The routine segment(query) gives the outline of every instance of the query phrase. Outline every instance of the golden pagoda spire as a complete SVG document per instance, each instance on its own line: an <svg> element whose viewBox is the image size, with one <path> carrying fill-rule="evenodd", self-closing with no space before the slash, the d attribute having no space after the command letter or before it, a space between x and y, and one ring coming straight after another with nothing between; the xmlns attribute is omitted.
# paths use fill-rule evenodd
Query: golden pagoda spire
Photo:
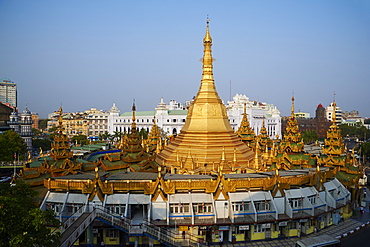
<svg viewBox="0 0 370 247"><path fill-rule="evenodd" d="M58 128L62 128L63 116L62 114L63 112L62 106L61 105L58 111L59 115L58 122Z"/></svg>
<svg viewBox="0 0 370 247"><path fill-rule="evenodd" d="M333 106L332 117L332 124L335 125L336 125L336 104L335 99L332 105Z"/></svg>
<svg viewBox="0 0 370 247"><path fill-rule="evenodd" d="M135 100L134 98L132 109L132 132L135 128L136 131L136 117L135 113L136 111Z"/></svg>
<svg viewBox="0 0 370 247"><path fill-rule="evenodd" d="M244 103L244 110L242 120L239 128L238 129L237 134L241 139L242 141L248 145L255 139L255 134L253 130L250 126L247 115L248 115L246 112L246 103Z"/></svg>
<svg viewBox="0 0 370 247"><path fill-rule="evenodd" d="M219 154L223 152L226 158L225 165L232 160L235 147L238 163L243 169L247 167L249 162L253 160L253 151L245 145L235 133L230 123L226 112L226 108L218 94L215 86L213 74L213 60L211 47L212 45L212 40L209 29L209 21L207 18L206 33L203 39L204 52L202 62L202 76L200 86L197 94L189 108L185 124L178 135L162 151L156 158L156 162L159 163L166 159L166 166L176 166L176 151L180 156L185 156L188 147L192 146L192 154L197 157L197 164L204 164L212 162L219 163L220 159ZM185 164L185 169L191 170L190 164Z"/></svg>
<svg viewBox="0 0 370 247"><path fill-rule="evenodd" d="M346 152L345 147L342 136L341 131L339 127L336 123L336 109L335 92L334 95L334 101L332 104L333 109L332 114L332 123L327 132L327 136L325 140L324 141L324 145L322 148L322 154L332 155L337 157ZM339 165L339 163L335 163L335 162L331 165Z"/></svg>
<svg viewBox="0 0 370 247"><path fill-rule="evenodd" d="M279 146L279 152L282 153L287 151L289 153L299 153L303 152L304 147L304 143L302 142L302 138L301 134L299 130L297 119L294 116L294 96L292 96L292 104L291 115L288 119L285 133L281 142Z"/></svg>

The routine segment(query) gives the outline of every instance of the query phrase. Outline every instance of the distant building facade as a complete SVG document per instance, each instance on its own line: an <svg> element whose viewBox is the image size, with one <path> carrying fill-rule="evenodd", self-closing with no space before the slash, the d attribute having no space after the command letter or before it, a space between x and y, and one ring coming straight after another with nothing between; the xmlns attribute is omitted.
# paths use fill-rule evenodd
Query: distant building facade
<svg viewBox="0 0 370 247"><path fill-rule="evenodd" d="M309 131L313 130L314 131L318 134L320 140L326 138L326 134L328 129L331 124L331 123L327 118L326 110L325 109L322 105L323 104L319 104L316 109L314 118L302 118L296 117L300 131ZM286 129L287 122L288 118L283 118L282 123L282 129Z"/></svg>
<svg viewBox="0 0 370 247"><path fill-rule="evenodd" d="M109 112L98 110L96 108L92 108L83 112L69 113L63 113L63 126L65 126L63 133L67 135L70 138L77 135L86 135L89 139L96 140L98 139L99 134L102 134L108 131L108 120ZM48 115L48 119L50 119L47 124L48 129L58 126L58 119L59 115L57 113L53 113Z"/></svg>
<svg viewBox="0 0 370 247"><path fill-rule="evenodd" d="M350 111L352 112L345 111L343 112L342 117L342 124L346 124L352 126L363 126L364 124L365 119L360 117L359 112L355 110Z"/></svg>
<svg viewBox="0 0 370 247"><path fill-rule="evenodd" d="M8 104L6 104L0 103L0 133L4 131L9 130L10 128L8 124L9 119L10 121L10 117L11 113L15 110Z"/></svg>
<svg viewBox="0 0 370 247"><path fill-rule="evenodd" d="M272 139L277 139L281 138L281 119L280 112L277 107L272 104L268 104L264 102L250 101L246 95L236 94L233 98L233 100L228 102L226 106L227 112L232 127L236 132L240 126L242 120L244 109L244 104L246 107L246 112L248 115L248 119L250 126L254 131L256 135L259 135L261 129L264 125L267 131L267 135Z"/></svg>
<svg viewBox="0 0 370 247"><path fill-rule="evenodd" d="M30 113L32 114L32 119L33 121L32 128L37 129L39 129L39 114L34 112Z"/></svg>
<svg viewBox="0 0 370 247"><path fill-rule="evenodd" d="M17 84L8 79L4 79L0 80L0 102L5 103L9 103L11 106L16 107L17 107Z"/></svg>
<svg viewBox="0 0 370 247"><path fill-rule="evenodd" d="M246 105L246 109L250 123L250 125L257 135L258 135L264 123L269 136L274 140L277 136L281 138L281 124L280 111L273 105L250 100L247 96L237 94L226 106L228 116L232 127L235 131L239 128L244 110L244 104ZM154 116L157 125L170 135L175 135L179 133L185 123L188 111L187 109L191 102L187 101L184 105L174 100L171 100L168 105L164 102L163 97L157 106L154 111L136 111L136 124L138 129L143 129L149 132L154 122ZM132 112L125 112L119 115L119 111L115 104L111 108L108 120L108 132L112 135L115 131L124 132L130 132L132 121Z"/></svg>
<svg viewBox="0 0 370 247"><path fill-rule="evenodd" d="M108 120L109 112L95 109L97 108L92 108L89 110L85 110L86 115L87 113L86 118L88 122L88 134L87 136L91 139L97 140L99 135L104 133L108 131Z"/></svg>
<svg viewBox="0 0 370 247"><path fill-rule="evenodd" d="M334 102L332 103L326 107L326 116L327 120L332 121L333 115L333 110L334 110L333 106ZM336 106L335 108L336 120L336 124L339 125L342 123L342 111L340 107Z"/></svg>
<svg viewBox="0 0 370 247"><path fill-rule="evenodd" d="M27 151L30 151L32 154L32 139L33 135L32 128L33 122L32 115L27 106L26 105L26 109L20 114L14 110L10 115L8 123L9 127L15 131L17 133L24 139L25 143L27 146Z"/></svg>
<svg viewBox="0 0 370 247"><path fill-rule="evenodd" d="M297 118L302 118L309 119L310 117L310 113L306 113L301 111L300 109L299 112L294 113L294 116Z"/></svg>

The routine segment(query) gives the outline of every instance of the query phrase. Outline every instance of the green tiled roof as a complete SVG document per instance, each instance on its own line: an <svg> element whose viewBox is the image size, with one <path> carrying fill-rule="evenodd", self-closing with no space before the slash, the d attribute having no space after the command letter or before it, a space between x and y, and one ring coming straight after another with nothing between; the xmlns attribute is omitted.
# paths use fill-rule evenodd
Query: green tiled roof
<svg viewBox="0 0 370 247"><path fill-rule="evenodd" d="M186 110L171 110L167 113L170 115L187 115L188 111Z"/></svg>
<svg viewBox="0 0 370 247"><path fill-rule="evenodd" d="M40 161L33 161L35 162L31 162L29 165L30 168L33 168L40 167L40 164L44 162Z"/></svg>

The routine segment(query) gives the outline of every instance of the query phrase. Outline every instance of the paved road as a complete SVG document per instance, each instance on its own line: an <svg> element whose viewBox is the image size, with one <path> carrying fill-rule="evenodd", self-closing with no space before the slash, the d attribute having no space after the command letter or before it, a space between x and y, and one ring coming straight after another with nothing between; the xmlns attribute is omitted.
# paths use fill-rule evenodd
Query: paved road
<svg viewBox="0 0 370 247"><path fill-rule="evenodd" d="M367 226L363 228L349 236L341 240L341 243L342 247L369 247L370 245L370 235L369 233L370 229L370 225L367 225Z"/></svg>

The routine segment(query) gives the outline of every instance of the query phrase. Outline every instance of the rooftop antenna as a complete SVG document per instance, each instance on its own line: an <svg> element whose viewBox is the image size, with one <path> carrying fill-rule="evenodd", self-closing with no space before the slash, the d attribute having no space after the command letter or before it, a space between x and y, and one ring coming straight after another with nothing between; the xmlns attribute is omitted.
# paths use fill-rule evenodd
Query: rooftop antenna
<svg viewBox="0 0 370 247"><path fill-rule="evenodd" d="M334 103L336 100L336 94L334 90L333 101Z"/></svg>
<svg viewBox="0 0 370 247"><path fill-rule="evenodd" d="M229 89L230 93L229 98L230 96L230 102L232 100L232 96L231 89L232 88L231 79L230 82Z"/></svg>

